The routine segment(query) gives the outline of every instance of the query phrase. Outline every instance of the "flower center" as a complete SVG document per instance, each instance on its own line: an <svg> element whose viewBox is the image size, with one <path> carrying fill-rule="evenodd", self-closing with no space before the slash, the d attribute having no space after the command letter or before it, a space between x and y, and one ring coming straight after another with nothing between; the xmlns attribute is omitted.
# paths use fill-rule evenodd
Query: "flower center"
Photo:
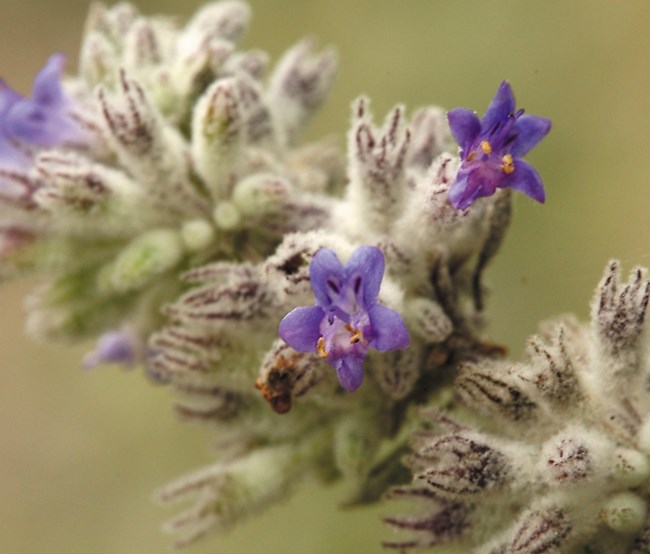
<svg viewBox="0 0 650 554"><path fill-rule="evenodd" d="M331 358L336 359L353 353L360 354L365 354L369 346L369 340L364 336L363 327L367 322L367 315L358 313L353 315L353 319L359 320L348 323L335 316L330 320L326 318L321 325L321 330L322 336L318 339L317 346L317 354L322 358Z"/></svg>

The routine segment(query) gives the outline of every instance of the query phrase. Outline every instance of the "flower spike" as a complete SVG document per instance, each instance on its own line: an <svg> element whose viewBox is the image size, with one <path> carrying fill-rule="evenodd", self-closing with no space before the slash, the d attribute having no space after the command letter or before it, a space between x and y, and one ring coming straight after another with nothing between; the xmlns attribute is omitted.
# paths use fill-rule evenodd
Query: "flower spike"
<svg viewBox="0 0 650 554"><path fill-rule="evenodd" d="M310 266L310 278L317 304L313 306L296 308L284 317L279 326L279 335L293 348L301 352L316 352L337 370L339 381L344 388L351 392L357 389L363 382L363 361L370 347L383 352L407 348L410 344L410 337L401 317L397 312L377 303L385 263L383 253L377 247L361 246L353 253L347 264L343 266L334 252L326 248L321 248L314 257Z"/></svg>
<svg viewBox="0 0 650 554"><path fill-rule="evenodd" d="M457 108L447 113L451 132L461 149L460 154L461 164L455 181L449 190L449 199L454 208L463 210L467 208L479 198L493 195L497 188L510 188L521 192L541 203L545 202L545 193L541 178L534 168L521 158L539 143L550 132L551 124L549 119L525 114L523 109L515 110L515 99L508 81L503 81L481 121L474 112L464 108Z"/></svg>

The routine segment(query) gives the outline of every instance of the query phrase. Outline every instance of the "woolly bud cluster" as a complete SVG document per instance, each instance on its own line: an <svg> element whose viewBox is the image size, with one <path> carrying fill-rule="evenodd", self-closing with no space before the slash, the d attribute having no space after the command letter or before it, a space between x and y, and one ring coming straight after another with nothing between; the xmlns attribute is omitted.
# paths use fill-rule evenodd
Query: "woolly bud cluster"
<svg viewBox="0 0 650 554"><path fill-rule="evenodd" d="M618 262L611 262L597 291L590 328L569 319L546 325L541 335L530 339L527 362L519 363L479 360L463 364L455 381L462 423L450 424L447 418L428 418L429 430L418 433L409 465L415 476L414 486L400 489L392 496L405 496L405 490L428 506L425 518L442 520L445 508L442 500L460 503L464 525L449 521L450 528L417 526L406 516L386 520L395 527L417 531L418 537L388 543L392 547L404 549L456 542L481 552L500 553L523 552L567 552L578 547L598 552L642 552L649 523L647 517L649 497L646 490L650 472L648 435L650 399L647 393L647 361L643 341L649 282L643 270L634 270L627 284L619 284Z"/></svg>

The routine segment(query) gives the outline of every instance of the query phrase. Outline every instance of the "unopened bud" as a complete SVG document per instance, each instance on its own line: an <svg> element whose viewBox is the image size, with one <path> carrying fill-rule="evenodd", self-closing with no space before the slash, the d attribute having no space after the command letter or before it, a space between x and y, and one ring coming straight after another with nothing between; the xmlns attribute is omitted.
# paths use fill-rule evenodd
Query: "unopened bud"
<svg viewBox="0 0 650 554"><path fill-rule="evenodd" d="M613 530L621 533L628 534L634 533L640 530L646 521L647 513L647 503L645 499L635 493L629 492L623 492L609 498L603 508L603 518L606 524Z"/></svg>
<svg viewBox="0 0 650 554"><path fill-rule="evenodd" d="M237 184L234 190L232 199L237 208L245 215L258 215L272 210L280 204L283 200L287 198L290 188L289 183L282 178L269 174L254 174L244 179Z"/></svg>
<svg viewBox="0 0 650 554"><path fill-rule="evenodd" d="M176 231L165 229L159 229L150 231L138 237L125 248L112 263L105 267L100 276L100 282L106 289L124 292L142 287L155 277L171 269L179 262L183 255L183 248L181 238Z"/></svg>
<svg viewBox="0 0 650 554"><path fill-rule="evenodd" d="M226 201L223 201L218 204L214 210L213 215L213 219L218 228L227 231L235 229L240 223L241 219L241 215L234 203Z"/></svg>
<svg viewBox="0 0 650 554"><path fill-rule="evenodd" d="M181 229L181 236L184 245L186 249L193 252L202 250L208 246L213 240L215 236L215 231L213 226L208 221L198 219L184 223Z"/></svg>
<svg viewBox="0 0 650 554"><path fill-rule="evenodd" d="M613 476L616 481L623 486L631 488L639 486L648 480L650 476L650 463L646 455L634 449L625 449L621 448L615 452L615 464L613 470Z"/></svg>

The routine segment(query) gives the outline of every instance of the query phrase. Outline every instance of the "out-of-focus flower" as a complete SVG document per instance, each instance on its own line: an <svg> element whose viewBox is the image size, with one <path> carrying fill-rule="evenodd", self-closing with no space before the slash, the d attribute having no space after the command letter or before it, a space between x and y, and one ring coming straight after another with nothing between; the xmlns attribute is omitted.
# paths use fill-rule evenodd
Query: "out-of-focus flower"
<svg viewBox="0 0 650 554"><path fill-rule="evenodd" d="M92 369L99 365L113 363L122 365L126 367L131 367L137 362L139 351L136 337L133 332L128 329L120 329L107 332L100 337L94 351L88 353L82 361L84 369Z"/></svg>
<svg viewBox="0 0 650 554"><path fill-rule="evenodd" d="M410 345L410 338L401 317L397 312L377 303L378 296L384 271L384 256L377 247L361 246L353 254L345 267L331 249L323 248L315 255L310 266L310 278L317 302L316 306L296 308L284 317L279 327L280 336L293 348L302 352L314 351L336 368L340 384L349 391L355 391L363 381L363 361L370 347L384 352L406 348Z"/></svg>
<svg viewBox="0 0 650 554"><path fill-rule="evenodd" d="M62 54L53 54L33 80L32 97L23 97L3 81L0 81L0 165L7 167L24 168L30 165L30 158L27 153L33 147L48 148L63 144L78 143L88 139L88 134L69 113L74 101L64 91L61 84L61 74L66 60Z"/></svg>
<svg viewBox="0 0 650 554"><path fill-rule="evenodd" d="M449 192L450 203L457 209L464 210L479 198L493 195L497 188L509 188L517 190L538 201L544 203L545 193L541 178L532 166L521 159L544 138L551 128L550 119L525 114L523 109L515 111L515 99L508 81L503 81L482 119L479 119L475 112L464 108L457 108L448 112L448 118L451 131L461 149L460 155L461 163L456 179Z"/></svg>

